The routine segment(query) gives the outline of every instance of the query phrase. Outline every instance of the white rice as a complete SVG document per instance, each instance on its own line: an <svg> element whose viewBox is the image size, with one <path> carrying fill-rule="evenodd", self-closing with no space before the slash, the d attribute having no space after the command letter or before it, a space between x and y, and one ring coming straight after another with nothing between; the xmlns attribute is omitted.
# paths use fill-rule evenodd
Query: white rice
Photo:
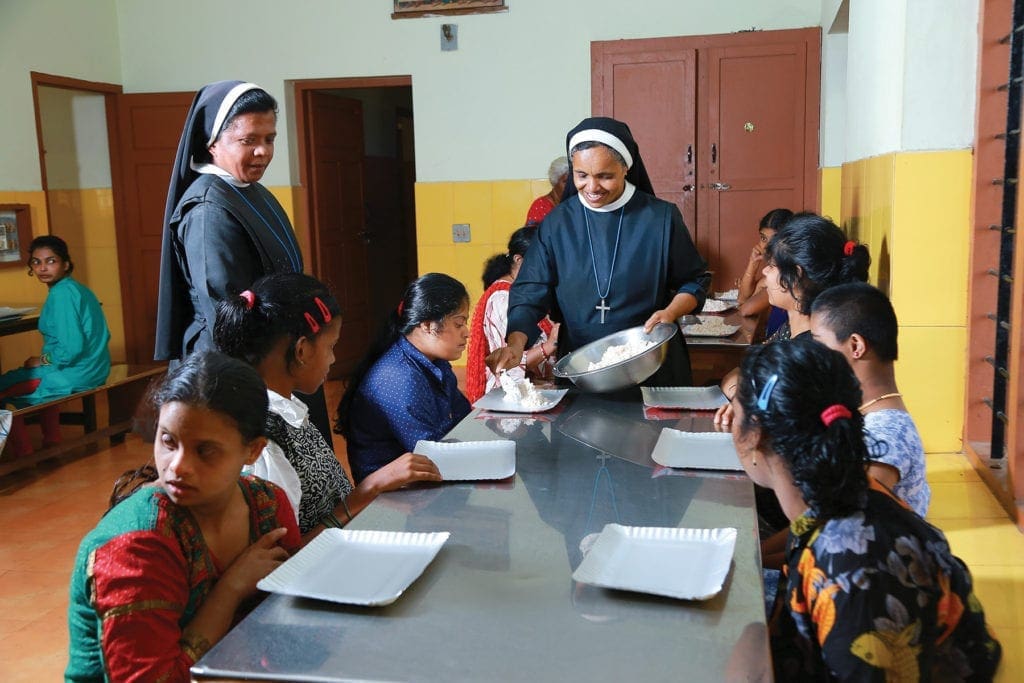
<svg viewBox="0 0 1024 683"><path fill-rule="evenodd" d="M587 369L587 372L604 368L632 358L643 353L655 345L655 341L633 340L625 344L608 347L604 352L600 360L590 362Z"/></svg>

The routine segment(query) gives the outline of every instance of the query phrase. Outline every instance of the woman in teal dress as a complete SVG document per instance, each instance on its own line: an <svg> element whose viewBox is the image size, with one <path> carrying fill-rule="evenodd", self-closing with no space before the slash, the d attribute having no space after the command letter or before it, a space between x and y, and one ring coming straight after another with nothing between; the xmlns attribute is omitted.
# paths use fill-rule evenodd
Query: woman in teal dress
<svg viewBox="0 0 1024 683"><path fill-rule="evenodd" d="M99 302L93 292L72 278L73 265L66 243L59 237L47 235L35 238L30 246L29 273L48 286L49 291L39 317L38 328L44 341L40 355L28 358L23 366L0 375L0 404L9 403L18 408L39 404L63 396L97 387L105 382L110 371L109 330Z"/></svg>

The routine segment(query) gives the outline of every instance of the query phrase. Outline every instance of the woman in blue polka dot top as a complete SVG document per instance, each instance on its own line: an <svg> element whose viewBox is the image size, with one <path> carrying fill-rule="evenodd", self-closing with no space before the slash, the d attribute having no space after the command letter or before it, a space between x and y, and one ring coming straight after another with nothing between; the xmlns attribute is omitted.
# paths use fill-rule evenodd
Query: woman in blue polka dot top
<svg viewBox="0 0 1024 683"><path fill-rule="evenodd" d="M336 431L345 436L350 466L356 482L414 448L418 439L439 440L472 410L469 403L459 389L450 362L461 357L469 336L468 318L469 296L463 284L446 274L430 273L420 277L409 285L396 309L389 314L388 323L357 367L339 404Z"/></svg>

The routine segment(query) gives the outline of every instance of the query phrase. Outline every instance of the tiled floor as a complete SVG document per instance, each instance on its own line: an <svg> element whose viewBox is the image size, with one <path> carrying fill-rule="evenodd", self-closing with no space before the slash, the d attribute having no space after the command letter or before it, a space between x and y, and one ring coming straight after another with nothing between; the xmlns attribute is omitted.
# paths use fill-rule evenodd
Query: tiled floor
<svg viewBox="0 0 1024 683"><path fill-rule="evenodd" d="M134 438L124 444L64 465L38 468L33 474L0 487L0 681L59 681L65 664L67 645L66 622L67 589L74 552L81 537L92 527L106 506L111 484L119 474L148 460L150 448ZM990 624L1004 646L1004 660L996 680L1007 683L1024 679L1024 540L963 457L956 454L933 454L928 457L928 476L933 492L930 520L945 531L955 553L967 562L973 572L978 596L985 607ZM328 385L329 405L335 405L337 386Z"/></svg>

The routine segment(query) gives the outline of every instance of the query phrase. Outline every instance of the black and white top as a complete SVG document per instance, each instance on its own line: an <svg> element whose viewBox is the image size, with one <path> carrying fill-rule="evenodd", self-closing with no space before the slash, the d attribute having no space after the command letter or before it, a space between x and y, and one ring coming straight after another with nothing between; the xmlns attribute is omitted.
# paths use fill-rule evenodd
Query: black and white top
<svg viewBox="0 0 1024 683"><path fill-rule="evenodd" d="M352 490L352 485L336 456L319 431L309 420L307 406L294 396L287 398L268 390L269 408L266 424L268 443L251 470L255 475L268 480L284 489L297 513L299 529L304 535L324 519Z"/></svg>

